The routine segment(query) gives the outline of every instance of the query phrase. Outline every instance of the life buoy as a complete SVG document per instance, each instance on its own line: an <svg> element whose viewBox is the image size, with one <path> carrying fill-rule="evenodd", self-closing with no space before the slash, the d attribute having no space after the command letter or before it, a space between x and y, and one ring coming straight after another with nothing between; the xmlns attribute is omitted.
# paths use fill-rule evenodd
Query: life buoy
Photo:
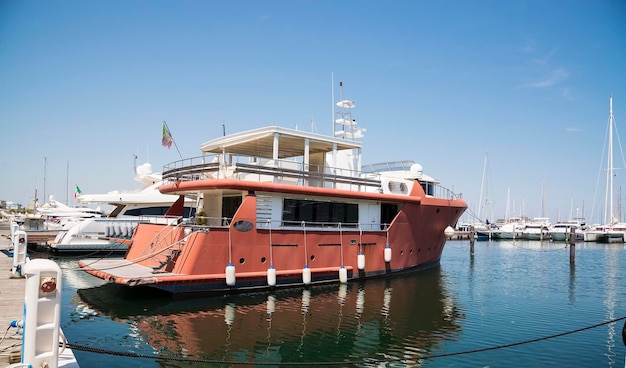
<svg viewBox="0 0 626 368"><path fill-rule="evenodd" d="M40 288L42 292L47 293L55 291L57 286L55 281L53 280L48 280L42 283Z"/></svg>

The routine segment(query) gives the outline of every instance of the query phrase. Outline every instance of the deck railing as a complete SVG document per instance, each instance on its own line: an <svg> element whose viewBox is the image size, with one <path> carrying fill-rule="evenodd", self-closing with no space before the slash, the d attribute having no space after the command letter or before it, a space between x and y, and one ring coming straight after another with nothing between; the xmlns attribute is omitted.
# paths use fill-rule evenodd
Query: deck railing
<svg viewBox="0 0 626 368"><path fill-rule="evenodd" d="M265 220L263 221L257 221L255 225L256 229L273 230L293 230L302 229L332 231L336 231L339 229L346 231L386 231L391 224L385 223L352 223L300 221L275 221ZM192 218L186 219L179 224L179 226L187 227L191 227L198 231L221 228L226 229L231 227L232 218L222 217L215 217L197 216Z"/></svg>
<svg viewBox="0 0 626 368"><path fill-rule="evenodd" d="M165 165L163 169L163 180L168 181L190 181L203 179L230 178L262 182L287 183L309 186L335 188L339 185L348 186L350 190L358 190L352 186L380 187L379 175L368 174L367 177L355 171L341 168L332 168L314 164L305 164L288 160L267 160L263 163L255 162L248 156L231 156L229 164L219 162L212 156L202 156L178 161Z"/></svg>
<svg viewBox="0 0 626 368"><path fill-rule="evenodd" d="M220 162L217 156L211 155L184 159L167 164L163 169L163 180L167 182L188 181L207 179L220 179L229 178L260 182L286 183L312 187L337 188L358 191L368 187L372 190L381 187L381 178L380 174L370 171L373 167L367 165L362 172L341 168L327 167L315 164L306 164L289 160L265 160L261 162L255 162L251 156L230 156L227 162ZM429 195L437 198L456 199L461 197L448 189L437 184L428 182L425 192ZM400 161L403 170L408 170L410 161Z"/></svg>

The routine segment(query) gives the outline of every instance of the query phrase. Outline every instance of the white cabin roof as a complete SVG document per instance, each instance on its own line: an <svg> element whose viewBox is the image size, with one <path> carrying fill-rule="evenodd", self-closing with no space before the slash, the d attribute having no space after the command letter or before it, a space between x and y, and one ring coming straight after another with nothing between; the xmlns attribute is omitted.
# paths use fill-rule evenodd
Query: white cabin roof
<svg viewBox="0 0 626 368"><path fill-rule="evenodd" d="M270 158L274 157L274 136L279 140L277 150L279 159L304 156L307 139L309 154L332 152L335 145L337 150L356 149L362 148L362 143L351 140L292 129L275 126L270 126L232 134L217 138L202 144L200 149L205 153L220 154L224 152L241 155Z"/></svg>

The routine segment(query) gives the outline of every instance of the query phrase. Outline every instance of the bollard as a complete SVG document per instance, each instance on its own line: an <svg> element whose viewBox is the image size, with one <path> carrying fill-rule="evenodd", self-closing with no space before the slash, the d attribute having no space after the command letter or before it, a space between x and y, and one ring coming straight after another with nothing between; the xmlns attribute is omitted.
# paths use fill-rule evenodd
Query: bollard
<svg viewBox="0 0 626 368"><path fill-rule="evenodd" d="M469 237L470 241L470 256L473 257L474 255L474 244L476 233L475 235L474 227L472 224L469 229L470 231Z"/></svg>
<svg viewBox="0 0 626 368"><path fill-rule="evenodd" d="M46 259L34 259L25 264L23 270L26 280L26 285L24 307L24 329L22 345L22 365L36 367L58 368L60 316L62 290L62 273L60 267L53 261Z"/></svg>
<svg viewBox="0 0 626 368"><path fill-rule="evenodd" d="M576 241L575 235L575 231L574 226L570 228L569 238L570 250L569 254L569 258L570 264L574 264L575 262L575 239Z"/></svg>
<svg viewBox="0 0 626 368"><path fill-rule="evenodd" d="M23 268L26 262L27 246L27 233L24 231L15 231L12 237L13 251L13 260L11 272L12 273L12 277L19 278L23 277Z"/></svg>

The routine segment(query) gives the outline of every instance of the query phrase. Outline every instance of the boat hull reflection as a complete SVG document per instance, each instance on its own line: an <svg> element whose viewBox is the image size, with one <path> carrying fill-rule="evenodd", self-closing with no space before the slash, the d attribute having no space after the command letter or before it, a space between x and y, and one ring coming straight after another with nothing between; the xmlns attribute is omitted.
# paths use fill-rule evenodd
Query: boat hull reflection
<svg viewBox="0 0 626 368"><path fill-rule="evenodd" d="M459 334L462 315L446 289L441 270L437 267L430 270L355 283L280 290L273 292L255 293L191 299L146 297L136 291L110 283L96 288L78 290L78 294L84 303L113 319L136 325L142 339L165 355L232 361L263 362L296 362L319 361L322 354L325 361L397 360L416 361L419 357L434 353L442 341L453 339Z"/></svg>

